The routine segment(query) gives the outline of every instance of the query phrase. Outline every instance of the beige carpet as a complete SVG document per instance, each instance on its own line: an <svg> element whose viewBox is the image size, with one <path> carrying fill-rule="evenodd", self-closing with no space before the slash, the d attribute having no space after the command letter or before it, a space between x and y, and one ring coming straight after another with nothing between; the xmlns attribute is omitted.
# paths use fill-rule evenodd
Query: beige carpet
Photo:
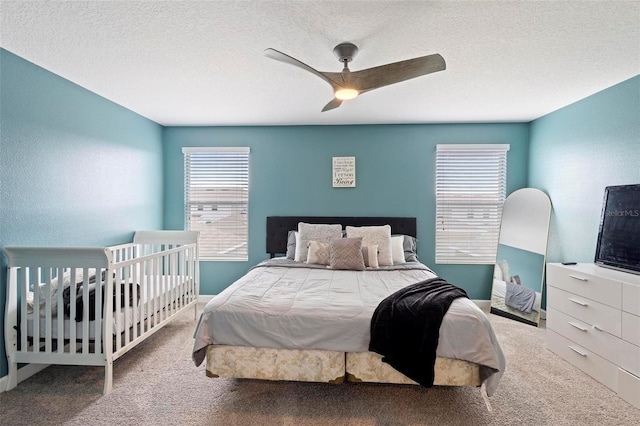
<svg viewBox="0 0 640 426"><path fill-rule="evenodd" d="M491 402L494 412L488 413L477 388L435 387L429 390L415 386L360 384L338 385L206 378L203 366L197 368L192 364L190 352L194 327L193 312L188 312L145 342L115 362L114 389L110 395L102 397L103 369L91 367L52 366L21 383L14 390L0 394L0 425L89 424L188 425L506 425L640 425L640 411L616 396L613 392L581 372L546 349L544 331L494 315L490 317L507 358L507 370Z"/></svg>

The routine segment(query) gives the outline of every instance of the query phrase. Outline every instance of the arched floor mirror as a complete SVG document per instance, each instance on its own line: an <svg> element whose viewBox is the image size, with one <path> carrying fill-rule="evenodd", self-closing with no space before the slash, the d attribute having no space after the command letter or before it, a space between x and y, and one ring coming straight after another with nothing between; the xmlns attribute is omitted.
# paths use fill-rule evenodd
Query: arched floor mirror
<svg viewBox="0 0 640 426"><path fill-rule="evenodd" d="M503 316L535 326L539 326L548 235L551 210L550 198L543 192L534 188L524 188L513 192L508 196L504 203L492 286L491 313Z"/></svg>

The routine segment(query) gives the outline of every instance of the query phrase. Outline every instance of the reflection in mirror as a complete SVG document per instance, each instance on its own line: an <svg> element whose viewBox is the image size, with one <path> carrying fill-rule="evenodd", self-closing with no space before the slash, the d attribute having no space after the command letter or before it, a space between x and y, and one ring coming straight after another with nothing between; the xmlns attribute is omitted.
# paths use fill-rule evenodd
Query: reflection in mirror
<svg viewBox="0 0 640 426"><path fill-rule="evenodd" d="M533 325L539 325L546 253L551 207L550 199L542 191L532 188L525 188L514 192L506 199L503 209L499 241L494 269L490 312Z"/></svg>

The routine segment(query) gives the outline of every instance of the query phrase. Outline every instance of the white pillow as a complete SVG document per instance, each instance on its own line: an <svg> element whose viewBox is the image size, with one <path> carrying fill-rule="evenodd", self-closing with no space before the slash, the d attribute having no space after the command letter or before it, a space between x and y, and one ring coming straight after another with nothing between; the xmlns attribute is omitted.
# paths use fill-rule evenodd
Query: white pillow
<svg viewBox="0 0 640 426"><path fill-rule="evenodd" d="M50 280L48 285L45 283L40 283L38 286L39 308L41 317L45 317L44 307L45 309L47 287L49 286L51 295L50 304L52 315L57 315L58 298L57 294L60 288L59 282L62 282L62 289L63 291L71 286L71 272L69 268L65 269L62 277L58 276ZM35 296L33 292L29 291L27 295L27 300L28 312L33 312L35 300ZM83 282L84 268L76 268L75 281L77 283ZM89 277L95 276L96 272L96 268L88 268Z"/></svg>
<svg viewBox="0 0 640 426"><path fill-rule="evenodd" d="M296 241L295 262L306 262L308 254L309 242L315 241L329 244L333 239L338 239L342 237L342 226L339 224L311 224L300 222L298 225L298 240Z"/></svg>
<svg viewBox="0 0 640 426"><path fill-rule="evenodd" d="M503 280L503 274L500 265L496 264L494 267L494 279L501 281Z"/></svg>
<svg viewBox="0 0 640 426"><path fill-rule="evenodd" d="M509 263L505 260L501 260L498 264L502 272L502 280L505 281L509 282L511 277L510 273Z"/></svg>
<svg viewBox="0 0 640 426"><path fill-rule="evenodd" d="M379 267L377 255L378 251L377 245L373 245L369 246L362 246L362 251L364 262L366 267L375 268Z"/></svg>
<svg viewBox="0 0 640 426"><path fill-rule="evenodd" d="M365 246L378 245L378 263L382 266L393 266L393 259L391 247L391 228L388 224L383 226L370 226L356 227L346 226L347 238L362 237L362 245Z"/></svg>
<svg viewBox="0 0 640 426"><path fill-rule="evenodd" d="M391 237L391 244L393 264L398 264L406 262L404 255L404 235L396 236Z"/></svg>

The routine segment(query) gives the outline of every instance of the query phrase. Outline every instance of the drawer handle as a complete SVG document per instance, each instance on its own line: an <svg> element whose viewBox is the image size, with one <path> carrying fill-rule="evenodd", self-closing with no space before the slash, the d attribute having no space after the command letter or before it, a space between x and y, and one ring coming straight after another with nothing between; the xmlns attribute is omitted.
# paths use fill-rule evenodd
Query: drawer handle
<svg viewBox="0 0 640 426"><path fill-rule="evenodd" d="M586 278L570 274L568 274L568 276L575 279L581 281L586 282L589 280Z"/></svg>
<svg viewBox="0 0 640 426"><path fill-rule="evenodd" d="M584 357L587 357L587 354L577 349L570 345L568 347L574 351L575 352Z"/></svg>
<svg viewBox="0 0 640 426"><path fill-rule="evenodd" d="M568 300L581 306L585 306L584 307L588 306L588 303L574 299L570 298Z"/></svg>
<svg viewBox="0 0 640 426"><path fill-rule="evenodd" d="M592 328L598 331L603 331L603 330L600 326L596 325L593 325Z"/></svg>
<svg viewBox="0 0 640 426"><path fill-rule="evenodd" d="M585 328L579 325L572 322L569 322L567 323L574 327L582 331L586 332L587 330L587 328Z"/></svg>

